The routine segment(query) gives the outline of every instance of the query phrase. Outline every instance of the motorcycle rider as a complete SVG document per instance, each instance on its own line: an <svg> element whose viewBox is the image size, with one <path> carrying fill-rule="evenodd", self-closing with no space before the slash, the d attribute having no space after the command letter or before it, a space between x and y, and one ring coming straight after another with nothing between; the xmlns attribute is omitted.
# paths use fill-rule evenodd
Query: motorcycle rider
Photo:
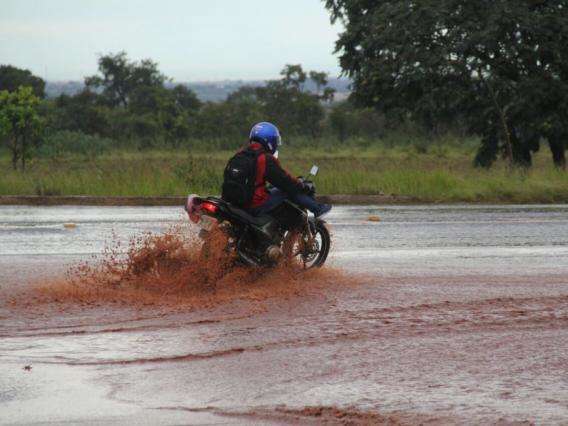
<svg viewBox="0 0 568 426"><path fill-rule="evenodd" d="M331 205L318 203L314 198L315 189L312 183L292 176L279 164L277 148L282 144L280 133L276 126L268 122L261 122L254 125L250 132L247 150L254 151L257 155L255 188L252 201L244 207L256 216L265 214L277 207L287 198L299 205L309 210L317 217L321 217L331 211ZM267 188L267 183L271 184L272 188Z"/></svg>

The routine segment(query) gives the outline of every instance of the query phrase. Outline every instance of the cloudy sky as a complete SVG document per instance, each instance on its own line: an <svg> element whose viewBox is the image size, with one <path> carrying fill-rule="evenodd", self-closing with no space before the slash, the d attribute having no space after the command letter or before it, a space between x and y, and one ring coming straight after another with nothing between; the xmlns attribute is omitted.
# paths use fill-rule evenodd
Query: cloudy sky
<svg viewBox="0 0 568 426"><path fill-rule="evenodd" d="M21 0L1 0L0 23L0 64L9 64L28 69L47 80L78 80L96 71L96 59L99 54L124 50L134 59L151 58L159 63L161 71L179 81L238 79L262 79L275 77L285 63L302 63L305 68L330 72L333 77L339 74L337 59L333 54L334 43L341 29L339 25L332 26L322 0Z"/></svg>

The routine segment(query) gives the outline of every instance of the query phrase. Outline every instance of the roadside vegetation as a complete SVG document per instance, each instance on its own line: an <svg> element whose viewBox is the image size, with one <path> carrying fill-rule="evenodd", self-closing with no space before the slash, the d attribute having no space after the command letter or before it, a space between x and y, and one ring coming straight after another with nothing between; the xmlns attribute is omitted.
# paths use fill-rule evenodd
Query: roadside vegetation
<svg viewBox="0 0 568 426"><path fill-rule="evenodd" d="M384 140L370 141L354 140L341 144L322 140L315 146L305 146L300 139L284 146L281 152L281 161L296 174L305 174L314 162L320 166L320 173L316 180L319 194L381 194L411 197L414 202L489 202L545 203L568 202L568 174L552 166L546 152L536 154L533 168L510 171L504 160L489 170L474 168L471 158L478 141L447 138L434 142L416 140L411 143L386 144ZM84 195L107 196L181 196L193 193L214 195L219 193L223 169L234 150L224 149L207 150L184 147L174 150L149 150L145 151L113 150L96 155L75 152L56 156L37 157L30 161L25 174L11 169L8 153L0 154L0 167L5 171L0 182L0 195Z"/></svg>

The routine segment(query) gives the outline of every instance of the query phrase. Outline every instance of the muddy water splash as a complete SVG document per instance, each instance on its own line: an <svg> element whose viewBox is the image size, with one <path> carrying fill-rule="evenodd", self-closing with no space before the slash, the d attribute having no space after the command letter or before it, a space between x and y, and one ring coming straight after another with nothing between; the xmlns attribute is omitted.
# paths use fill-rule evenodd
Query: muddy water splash
<svg viewBox="0 0 568 426"><path fill-rule="evenodd" d="M12 300L13 305L25 304L66 303L93 306L112 304L129 305L135 307L147 305L161 305L191 307L206 307L242 299L254 301L312 293L322 294L321 290L332 282L336 282L340 275L339 271L327 269L305 271L300 267L291 262L273 269L257 269L237 265L231 256L224 251L227 241L221 232L212 232L208 242L208 250L204 253L201 240L185 226L178 225L161 234L145 233L131 239L126 246L117 239L109 245L100 256L71 267L64 278L51 280L33 286L32 295L28 292Z"/></svg>

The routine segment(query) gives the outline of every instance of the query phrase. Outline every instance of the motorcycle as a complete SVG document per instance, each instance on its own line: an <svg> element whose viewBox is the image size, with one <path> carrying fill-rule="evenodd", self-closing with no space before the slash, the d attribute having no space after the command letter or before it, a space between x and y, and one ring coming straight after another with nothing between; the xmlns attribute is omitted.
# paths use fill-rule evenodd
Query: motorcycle
<svg viewBox="0 0 568 426"><path fill-rule="evenodd" d="M323 266L329 254L331 243L331 237L324 220L316 218L306 210L290 200L286 200L268 214L256 217L218 197L200 197L196 195L189 195L185 208L190 220L201 227L200 236L204 241L202 251L210 250L207 244L209 233L215 228L224 233L227 238L226 252L235 255L236 260L248 266L257 267L272 267L283 261L297 260L304 269ZM317 175L319 168L314 164L306 180ZM315 187L312 182L314 197Z"/></svg>

